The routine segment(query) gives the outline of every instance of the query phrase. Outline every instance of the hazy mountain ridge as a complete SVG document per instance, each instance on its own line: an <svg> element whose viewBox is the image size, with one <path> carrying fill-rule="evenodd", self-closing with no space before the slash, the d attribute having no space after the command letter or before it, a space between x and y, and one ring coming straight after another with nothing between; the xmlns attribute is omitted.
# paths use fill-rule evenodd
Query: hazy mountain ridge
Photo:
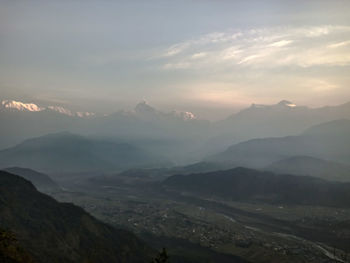
<svg viewBox="0 0 350 263"><path fill-rule="evenodd" d="M163 186L169 190L174 190L178 192L203 195L208 197L215 196L230 200L253 201L263 202L277 204L294 204L335 206L346 207L350 207L350 183L344 183L330 182L313 177L289 175L285 174L280 175L269 172L264 172L256 170L244 168L236 168L230 170L184 175L175 175L168 178L163 182Z"/></svg>
<svg viewBox="0 0 350 263"><path fill-rule="evenodd" d="M0 167L7 167L14 166L27 167L36 170L50 173L96 171L103 171L107 170L111 171L125 169L129 167L160 165L163 162L167 162L162 157L154 155L127 143L118 143L104 140L90 139L82 136L64 132L65 133L52 134L27 140L15 147L0 151Z"/></svg>
<svg viewBox="0 0 350 263"><path fill-rule="evenodd" d="M289 158L277 161L264 168L264 170L271 171L277 173L284 173L296 175L307 175L321 178L329 180L332 180L348 182L350 181L350 166L345 165L335 162L329 161L307 156L294 156Z"/></svg>
<svg viewBox="0 0 350 263"><path fill-rule="evenodd" d="M215 123L216 129L220 133L209 141L209 147L214 147L218 151L222 151L227 145L244 141L255 138L290 136L299 134L314 125L340 119L350 119L350 102L335 106L328 106L317 108L310 108L306 106L299 106L289 101L282 101L273 105L258 105L254 104L250 107L242 110L224 120Z"/></svg>
<svg viewBox="0 0 350 263"><path fill-rule="evenodd" d="M224 150L229 145L251 139L257 138L292 135L299 134L311 126L324 122L346 118L350 118L350 103L330 107L310 108L303 106L298 106L286 100L274 105L253 105L249 108L243 110L222 121L212 122L196 118L193 113L186 111L178 111L164 112L155 108L144 101L136 105L135 109L130 111L121 111L104 116L94 116L87 119L60 113L67 111L57 106L58 111L49 110L33 111L21 111L17 110L5 111L0 111L0 122L3 127L0 132L0 147L9 147L19 143L26 139L64 131L68 131L78 134L106 138L111 141L122 141L139 146L157 154L165 156L179 165L183 165L200 161L204 157Z"/></svg>
<svg viewBox="0 0 350 263"><path fill-rule="evenodd" d="M223 152L208 158L208 161L231 164L232 167L237 166L242 166L261 169L269 165L274 162L295 156L308 156L328 160L350 164L350 149L345 142L349 141L350 131L350 120L342 119L314 126L298 136L293 136L255 139L233 145L229 147Z"/></svg>

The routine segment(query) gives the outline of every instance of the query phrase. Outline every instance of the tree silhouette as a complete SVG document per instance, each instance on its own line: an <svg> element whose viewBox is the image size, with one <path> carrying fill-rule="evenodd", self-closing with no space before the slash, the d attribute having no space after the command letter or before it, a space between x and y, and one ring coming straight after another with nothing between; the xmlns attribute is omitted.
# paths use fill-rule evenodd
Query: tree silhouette
<svg viewBox="0 0 350 263"><path fill-rule="evenodd" d="M151 263L169 263L169 257L167 252L165 248L164 247L160 253L159 253L155 259L153 259Z"/></svg>

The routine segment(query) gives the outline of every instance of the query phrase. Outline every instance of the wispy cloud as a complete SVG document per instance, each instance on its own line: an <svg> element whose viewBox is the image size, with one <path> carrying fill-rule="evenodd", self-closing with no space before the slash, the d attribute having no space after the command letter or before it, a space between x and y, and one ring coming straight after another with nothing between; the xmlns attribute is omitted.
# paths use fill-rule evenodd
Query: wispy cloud
<svg viewBox="0 0 350 263"><path fill-rule="evenodd" d="M350 45L350 40L346 41L344 41L331 44L327 47L331 48L338 48Z"/></svg>
<svg viewBox="0 0 350 263"><path fill-rule="evenodd" d="M189 42L183 42L185 43L181 43L173 45L166 50L163 55L165 57L171 57L176 55L182 52L188 47L189 47L191 43Z"/></svg>
<svg viewBox="0 0 350 263"><path fill-rule="evenodd" d="M163 69L168 70L191 69L203 69L214 66L218 69L226 70L233 67L242 67L269 68L293 66L302 68L316 66L341 66L350 65L350 26L319 26L317 27L283 27L261 28L246 30L240 30L228 32L216 32L209 34L173 45L164 51L162 56L164 60Z"/></svg>

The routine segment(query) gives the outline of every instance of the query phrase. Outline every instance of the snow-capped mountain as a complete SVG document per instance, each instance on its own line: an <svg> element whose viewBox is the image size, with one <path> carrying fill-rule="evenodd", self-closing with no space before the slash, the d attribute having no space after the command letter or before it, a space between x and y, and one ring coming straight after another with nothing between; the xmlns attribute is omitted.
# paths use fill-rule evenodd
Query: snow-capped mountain
<svg viewBox="0 0 350 263"><path fill-rule="evenodd" d="M94 116L96 114L89 112L72 112L72 111L61 106L51 106L43 107L33 103L26 103L18 101L12 100L2 100L1 103L0 107L0 111L12 111L33 112L40 112L45 110L48 111L58 112L58 113L70 116L81 117L81 118Z"/></svg>
<svg viewBox="0 0 350 263"><path fill-rule="evenodd" d="M149 105L146 101L141 101L143 102L138 103L134 109L131 113L143 119L147 119L149 120L151 119L156 120L154 119L163 120L179 120L188 121L197 119L195 115L191 112L174 110L170 112L163 112L156 109Z"/></svg>
<svg viewBox="0 0 350 263"><path fill-rule="evenodd" d="M37 105L33 103L25 103L17 101L11 100L4 100L1 102L1 106L0 109L5 110L10 110L27 111L36 112L44 110L45 108L40 107Z"/></svg>
<svg viewBox="0 0 350 263"><path fill-rule="evenodd" d="M69 115L69 116L73 116L74 114L73 115L72 111L60 106L48 106L47 109L58 112L62 114Z"/></svg>
<svg viewBox="0 0 350 263"><path fill-rule="evenodd" d="M197 119L197 118L192 112L184 111L180 111L174 110L169 114L175 117L176 118L178 118L186 121L191 120Z"/></svg>
<svg viewBox="0 0 350 263"><path fill-rule="evenodd" d="M283 100L279 102L279 103L271 105L257 104L253 103L250 108L244 110L255 109L263 109L280 108L284 108L288 109L289 108L294 108L298 106L292 102L285 100Z"/></svg>

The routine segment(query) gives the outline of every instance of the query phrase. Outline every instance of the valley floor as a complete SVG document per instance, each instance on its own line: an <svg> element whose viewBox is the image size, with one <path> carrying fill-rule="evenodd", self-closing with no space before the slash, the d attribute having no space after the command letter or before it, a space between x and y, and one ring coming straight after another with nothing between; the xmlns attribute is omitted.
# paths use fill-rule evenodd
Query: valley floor
<svg viewBox="0 0 350 263"><path fill-rule="evenodd" d="M166 192L156 185L147 187L126 185L118 187L111 187L103 186L91 188L78 184L75 188L53 195L58 201L72 202L80 206L98 218L117 227L128 228L157 248L167 246L173 262L318 262L347 262L350 258L350 209L323 207L272 205L253 203L233 202L218 199L187 195L183 193Z"/></svg>

